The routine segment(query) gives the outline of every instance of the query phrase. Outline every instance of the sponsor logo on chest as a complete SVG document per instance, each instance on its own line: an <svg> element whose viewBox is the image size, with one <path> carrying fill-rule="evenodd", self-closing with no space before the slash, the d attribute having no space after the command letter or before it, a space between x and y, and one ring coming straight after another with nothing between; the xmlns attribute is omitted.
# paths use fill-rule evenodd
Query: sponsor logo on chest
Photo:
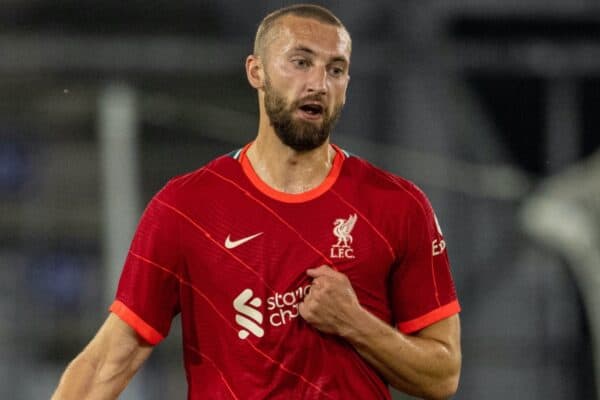
<svg viewBox="0 0 600 400"><path fill-rule="evenodd" d="M252 335L259 338L263 337L265 333L265 325L277 328L289 324L299 316L298 305L308 293L311 285L305 285L284 293L275 293L266 299L255 296L252 289L246 288L235 297L232 304L235 311L235 320L240 329L238 331L238 337L243 340ZM351 214L346 218L336 218L333 222L333 231L334 241L330 248L329 255L331 259L355 259L352 232L357 221L357 214ZM262 232L235 240L232 240L229 235L224 242L227 249L232 249L250 241L256 237L261 236Z"/></svg>
<svg viewBox="0 0 600 400"><path fill-rule="evenodd" d="M298 305L308 293L310 289L310 285L306 285L285 293L276 293L266 299L266 307L263 307L264 301L260 298L254 296L254 292L249 288L244 289L233 301L233 306L236 312L235 321L241 328L238 332L238 337L243 340L247 338L251 334L259 338L264 336L263 323L267 323L272 327L277 328L290 323L299 316Z"/></svg>

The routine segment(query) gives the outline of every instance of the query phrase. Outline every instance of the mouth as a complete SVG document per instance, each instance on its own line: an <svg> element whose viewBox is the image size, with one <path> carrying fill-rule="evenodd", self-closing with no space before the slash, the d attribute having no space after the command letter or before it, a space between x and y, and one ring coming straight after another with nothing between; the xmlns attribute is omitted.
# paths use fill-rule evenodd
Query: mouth
<svg viewBox="0 0 600 400"><path fill-rule="evenodd" d="M321 104L315 103L308 103L300 106L299 109L303 117L312 120L321 118L324 112L324 108Z"/></svg>

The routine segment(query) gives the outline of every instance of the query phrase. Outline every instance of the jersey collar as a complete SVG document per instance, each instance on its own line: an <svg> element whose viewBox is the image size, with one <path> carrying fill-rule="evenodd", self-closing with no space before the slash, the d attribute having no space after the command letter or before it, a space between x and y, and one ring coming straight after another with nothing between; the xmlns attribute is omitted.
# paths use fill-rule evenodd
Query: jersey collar
<svg viewBox="0 0 600 400"><path fill-rule="evenodd" d="M245 175L258 190L267 196L279 201L287 203L300 203L309 201L318 197L330 189L335 183L340 173L343 162L346 157L345 152L337 146L332 144L331 145L336 152L331 170L321 184L310 190L302 193L294 194L282 192L272 188L263 181L256 173L246 155L246 153L252 142L250 142L236 154Z"/></svg>

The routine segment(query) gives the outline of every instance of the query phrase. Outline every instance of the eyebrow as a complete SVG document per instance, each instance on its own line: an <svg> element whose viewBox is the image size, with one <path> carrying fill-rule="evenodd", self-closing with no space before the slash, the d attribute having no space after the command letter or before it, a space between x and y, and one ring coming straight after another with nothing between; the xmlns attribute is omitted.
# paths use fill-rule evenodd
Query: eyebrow
<svg viewBox="0 0 600 400"><path fill-rule="evenodd" d="M310 48L301 45L294 48L293 51L298 51L308 53L312 55L316 55L317 53L313 50ZM335 56L329 61L332 62L343 62L347 64L349 63L347 59L343 56Z"/></svg>

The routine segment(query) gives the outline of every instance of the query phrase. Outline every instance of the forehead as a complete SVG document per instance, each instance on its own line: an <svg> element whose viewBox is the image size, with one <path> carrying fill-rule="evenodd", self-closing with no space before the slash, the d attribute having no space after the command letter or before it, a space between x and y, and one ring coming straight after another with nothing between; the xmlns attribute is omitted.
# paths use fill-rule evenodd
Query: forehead
<svg viewBox="0 0 600 400"><path fill-rule="evenodd" d="M277 32L271 46L282 52L300 46L312 49L318 53L322 53L329 56L344 56L348 61L350 57L351 41L349 35L345 29L333 25L320 22L314 19L294 16L286 16L281 18L276 28Z"/></svg>

